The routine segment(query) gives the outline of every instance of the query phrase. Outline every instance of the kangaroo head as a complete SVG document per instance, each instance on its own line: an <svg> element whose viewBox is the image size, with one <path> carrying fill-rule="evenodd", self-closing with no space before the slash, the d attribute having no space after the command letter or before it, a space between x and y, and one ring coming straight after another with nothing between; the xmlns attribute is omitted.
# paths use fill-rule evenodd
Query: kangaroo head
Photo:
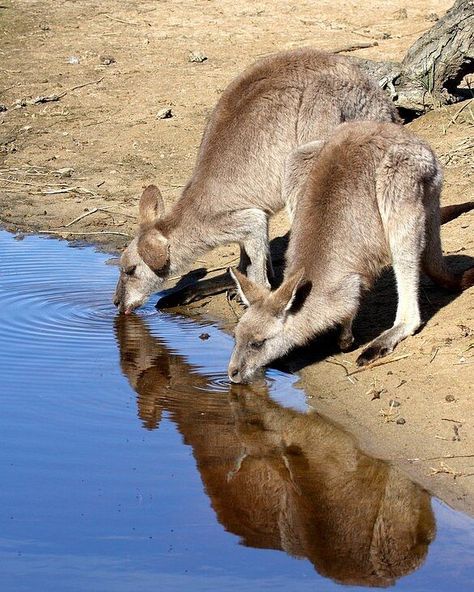
<svg viewBox="0 0 474 592"><path fill-rule="evenodd" d="M158 291L169 274L169 244L167 239L156 226L164 212L164 202L159 190L155 185L150 185L144 190L139 203L139 232L122 254L120 261L120 275L114 295L114 303L120 311L128 314L136 308L144 304L149 296L154 292Z"/></svg>
<svg viewBox="0 0 474 592"><path fill-rule="evenodd" d="M300 270L288 277L278 289L272 292L266 288L254 283L236 270L229 270L237 286L242 301L248 308L241 318L235 330L235 344L229 364L228 371L229 379L235 383L249 382L257 371L274 360L286 354L296 342L289 327L291 318L296 308L296 297L300 289L309 284L303 282L304 270Z"/></svg>

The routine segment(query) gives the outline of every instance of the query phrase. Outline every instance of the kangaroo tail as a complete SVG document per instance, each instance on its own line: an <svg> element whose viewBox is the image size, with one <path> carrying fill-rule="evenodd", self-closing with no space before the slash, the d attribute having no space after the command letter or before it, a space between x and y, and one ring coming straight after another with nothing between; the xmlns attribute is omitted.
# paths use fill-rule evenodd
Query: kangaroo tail
<svg viewBox="0 0 474 592"><path fill-rule="evenodd" d="M442 225L456 218L462 214L471 210L474 209L474 201L470 201L464 203L441 207L440 210L440 219Z"/></svg>

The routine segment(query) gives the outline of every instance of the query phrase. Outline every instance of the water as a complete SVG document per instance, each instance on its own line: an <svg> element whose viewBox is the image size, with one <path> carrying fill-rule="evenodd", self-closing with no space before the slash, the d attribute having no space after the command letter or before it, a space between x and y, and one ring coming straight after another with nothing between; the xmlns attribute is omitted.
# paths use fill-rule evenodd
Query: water
<svg viewBox="0 0 474 592"><path fill-rule="evenodd" d="M110 301L117 270L105 264L107 255L44 238L28 237L20 241L0 231L0 476L0 582L4 592L213 591L327 591L391 585L410 592L472 589L474 521L435 500L391 466L360 453L351 438L306 408L303 393L293 387L294 378L271 370L266 386L230 388L224 376L232 339L214 327L156 311L151 305L129 318L117 317Z"/></svg>

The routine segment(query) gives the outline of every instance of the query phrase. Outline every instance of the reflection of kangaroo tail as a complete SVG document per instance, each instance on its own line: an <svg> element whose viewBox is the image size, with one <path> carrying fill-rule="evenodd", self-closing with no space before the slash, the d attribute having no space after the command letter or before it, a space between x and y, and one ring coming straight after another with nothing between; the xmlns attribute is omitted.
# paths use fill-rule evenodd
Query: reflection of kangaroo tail
<svg viewBox="0 0 474 592"><path fill-rule="evenodd" d="M474 201L470 201L464 203L446 206L440 208L440 216L441 224L444 224L456 218L462 214L474 209Z"/></svg>

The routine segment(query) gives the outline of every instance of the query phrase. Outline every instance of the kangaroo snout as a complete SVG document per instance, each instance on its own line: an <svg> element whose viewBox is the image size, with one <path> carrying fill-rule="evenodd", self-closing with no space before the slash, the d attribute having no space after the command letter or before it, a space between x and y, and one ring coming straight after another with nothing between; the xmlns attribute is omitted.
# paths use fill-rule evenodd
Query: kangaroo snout
<svg viewBox="0 0 474 592"><path fill-rule="evenodd" d="M231 365L230 365L228 369L228 375L229 379L232 383L239 384L243 382L242 377L240 370L237 366Z"/></svg>

